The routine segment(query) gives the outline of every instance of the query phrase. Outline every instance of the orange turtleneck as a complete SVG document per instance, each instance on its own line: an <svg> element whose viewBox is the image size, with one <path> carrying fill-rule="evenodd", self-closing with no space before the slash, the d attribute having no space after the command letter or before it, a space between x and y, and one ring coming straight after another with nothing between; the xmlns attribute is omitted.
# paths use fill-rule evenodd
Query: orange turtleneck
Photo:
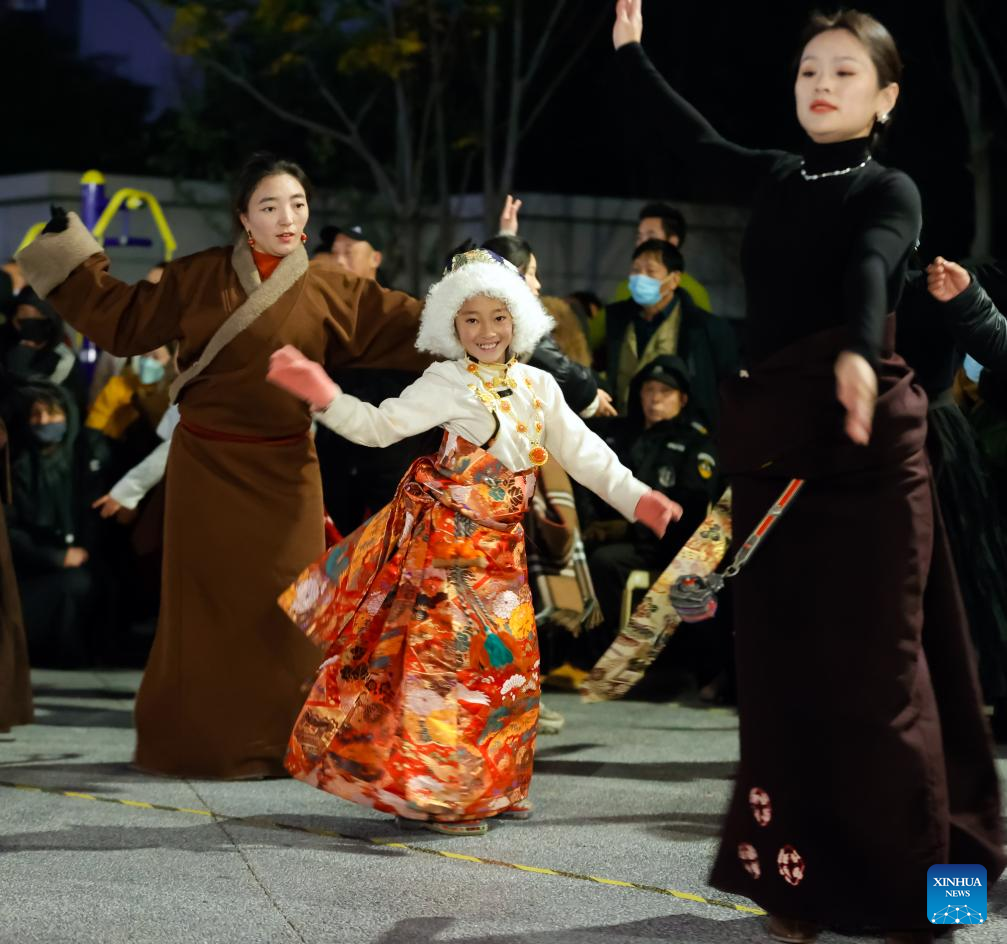
<svg viewBox="0 0 1007 944"><path fill-rule="evenodd" d="M259 251L258 249L252 248L252 255L261 279L264 283L275 270L282 260L281 257Z"/></svg>

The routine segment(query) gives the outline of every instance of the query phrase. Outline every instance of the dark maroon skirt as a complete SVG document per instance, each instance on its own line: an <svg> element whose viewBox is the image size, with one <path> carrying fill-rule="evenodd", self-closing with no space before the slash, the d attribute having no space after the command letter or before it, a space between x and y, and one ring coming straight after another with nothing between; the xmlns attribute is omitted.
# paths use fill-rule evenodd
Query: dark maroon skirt
<svg viewBox="0 0 1007 944"><path fill-rule="evenodd" d="M772 913L846 930L926 928L927 869L936 863L983 863L992 882L1004 868L997 779L966 622L933 490L925 449L927 400L903 361L888 353L879 367L879 397L870 446L856 447L843 434L843 412L835 397L833 366L844 339L839 330L814 335L776 354L726 390L721 436L723 465L732 478L735 534L748 534L793 476L808 480L798 498L734 584L741 755L739 771L711 881L718 888L748 897Z"/></svg>

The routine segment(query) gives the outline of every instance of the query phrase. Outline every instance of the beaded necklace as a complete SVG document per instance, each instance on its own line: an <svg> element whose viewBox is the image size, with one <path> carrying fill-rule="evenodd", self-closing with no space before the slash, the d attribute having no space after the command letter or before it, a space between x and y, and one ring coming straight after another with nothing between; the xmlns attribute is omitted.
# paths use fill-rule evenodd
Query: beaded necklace
<svg viewBox="0 0 1007 944"><path fill-rule="evenodd" d="M509 399L501 395L500 390L515 391L519 385L509 372L518 361L514 356L505 364L486 364L470 359L465 368L479 380L479 384L470 384L469 388L483 404L495 415L504 414L512 421L518 434L524 438L528 445L528 459L536 468L544 465L550 456L547 451L539 441L544 428L541 417L543 405L536 393L530 378L524 378L523 382L533 395L532 404L536 415L530 426L518 418Z"/></svg>
<svg viewBox="0 0 1007 944"><path fill-rule="evenodd" d="M832 177L843 176L866 167L869 162L873 159L870 154L861 163L836 170L819 172L820 173L810 173L805 170L805 161L802 160L800 171L801 177L806 181L813 181Z"/></svg>

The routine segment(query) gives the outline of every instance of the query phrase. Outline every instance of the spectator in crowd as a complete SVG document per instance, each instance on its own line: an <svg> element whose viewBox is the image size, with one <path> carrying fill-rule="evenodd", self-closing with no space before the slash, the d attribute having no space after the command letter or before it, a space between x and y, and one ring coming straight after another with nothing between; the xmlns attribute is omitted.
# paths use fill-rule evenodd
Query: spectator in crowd
<svg viewBox="0 0 1007 944"><path fill-rule="evenodd" d="M327 227L323 229L323 239L312 260L313 265L346 269L359 277L379 281L379 270L383 260L383 255L379 248L381 244L372 228L357 224L347 228ZM320 251L325 243L325 238L331 235L330 248L326 251Z"/></svg>
<svg viewBox="0 0 1007 944"><path fill-rule="evenodd" d="M7 510L10 540L22 603L25 627L33 664L80 665L100 654L104 641L97 636L99 622L93 618L99 604L106 586L99 544L99 520L89 506L103 491L105 463L98 438L81 429L76 404L63 387L39 381L18 391L15 413L19 426L11 431L23 437L23 447L12 465L12 503ZM100 625L109 629L115 623L107 605L102 605Z"/></svg>
<svg viewBox="0 0 1007 944"><path fill-rule="evenodd" d="M589 661L583 667L589 669L617 635L623 589L630 573L635 570L661 571L668 565L705 517L709 503L717 498L722 490L713 443L706 427L696 419L691 407L691 377L686 363L675 355L661 355L645 365L631 381L628 416L595 422L594 427L638 479L683 506L682 519L670 525L662 539L647 534L634 523L621 526L616 512L594 499L592 504L592 519L584 534L589 548L589 566L604 620L578 658Z"/></svg>
<svg viewBox="0 0 1007 944"><path fill-rule="evenodd" d="M333 243L332 254L337 263L360 277L376 280L384 256L378 247L379 243L371 228L366 231L359 225L353 226L339 231Z"/></svg>
<svg viewBox="0 0 1007 944"><path fill-rule="evenodd" d="M102 434L112 441L113 468L110 474L117 475L134 465L158 444L156 430L170 403L170 385L175 373L173 366L174 352L169 346L163 346L143 355L131 358L123 371L109 379L89 410L85 423L87 428Z"/></svg>
<svg viewBox="0 0 1007 944"><path fill-rule="evenodd" d="M677 209L666 203L646 203L639 212L635 241L637 247L650 240L658 240L668 242L677 249L683 250L688 230L684 215ZM681 275L681 289L687 292L697 307L709 313L713 311L708 292L702 284L688 273L683 271ZM613 299L614 303L631 297L628 281L623 281L617 288Z"/></svg>
<svg viewBox="0 0 1007 944"><path fill-rule="evenodd" d="M78 408L82 408L86 394L85 378L77 362L76 354L67 341L65 325L56 310L37 295L31 287L25 286L15 298L13 315L4 343L3 360L8 374L14 382L46 382L66 387Z"/></svg>
<svg viewBox="0 0 1007 944"><path fill-rule="evenodd" d="M607 376L620 412L626 412L631 379L645 366L660 355L678 354L689 366L694 414L704 423L715 427L717 415L718 385L725 378L736 374L739 366L737 346L731 326L722 319L711 318L697 307L689 294L681 290L680 282L685 263L681 254L670 242L654 239L642 243L634 250L630 272L630 284L633 298L609 306L607 312Z"/></svg>

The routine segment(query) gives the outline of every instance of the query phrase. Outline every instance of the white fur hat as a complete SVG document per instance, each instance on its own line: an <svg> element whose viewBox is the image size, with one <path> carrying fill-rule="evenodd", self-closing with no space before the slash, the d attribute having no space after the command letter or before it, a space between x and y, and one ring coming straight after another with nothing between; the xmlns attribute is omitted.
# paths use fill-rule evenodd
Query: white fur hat
<svg viewBox="0 0 1007 944"><path fill-rule="evenodd" d="M506 304L513 322L513 338L509 350L512 355L519 356L532 352L540 340L553 329L554 323L515 267L490 251L477 249L454 256L450 268L441 279L430 288L422 313L416 344L417 349L452 359L464 358L465 352L455 330L455 317L466 300L478 295L484 295L501 300Z"/></svg>

